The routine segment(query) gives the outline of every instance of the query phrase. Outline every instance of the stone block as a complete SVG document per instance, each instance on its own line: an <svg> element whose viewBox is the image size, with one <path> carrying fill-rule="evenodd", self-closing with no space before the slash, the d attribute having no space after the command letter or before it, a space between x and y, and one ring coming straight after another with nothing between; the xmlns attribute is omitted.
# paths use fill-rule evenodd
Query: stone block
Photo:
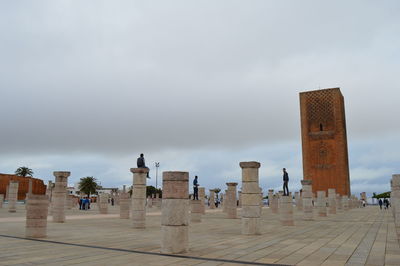
<svg viewBox="0 0 400 266"><path fill-rule="evenodd" d="M137 198L136 199L132 199L132 210L135 211L143 211L145 209L146 199L144 198L141 199Z"/></svg>
<svg viewBox="0 0 400 266"><path fill-rule="evenodd" d="M188 182L186 181L163 180L163 198L166 199L188 199L189 191L189 189Z"/></svg>
<svg viewBox="0 0 400 266"><path fill-rule="evenodd" d="M171 226L163 225L161 228L162 232L161 247L161 252L163 253L176 254L183 253L188 251L189 236L188 235L188 226Z"/></svg>
<svg viewBox="0 0 400 266"><path fill-rule="evenodd" d="M176 226L183 225L188 225L189 223L189 200L175 199L164 199L162 203L162 207L161 222L162 225L172 225Z"/></svg>
<svg viewBox="0 0 400 266"><path fill-rule="evenodd" d="M259 179L258 168L243 168L242 171L242 182L257 182L258 184ZM243 193L243 190L242 191Z"/></svg>
<svg viewBox="0 0 400 266"><path fill-rule="evenodd" d="M242 217L252 218L256 218L261 216L261 208L260 210L259 206L244 206L243 204L242 208L242 212L241 213Z"/></svg>
<svg viewBox="0 0 400 266"><path fill-rule="evenodd" d="M244 182L246 181L242 182L242 186L241 191L243 193L259 193L259 183L257 182Z"/></svg>
<svg viewBox="0 0 400 266"><path fill-rule="evenodd" d="M145 174L135 174L133 178L133 184L134 188L136 186L146 186L147 179L147 175Z"/></svg>
<svg viewBox="0 0 400 266"><path fill-rule="evenodd" d="M249 235L257 235L261 234L260 227L260 218L248 218L242 217L241 222L242 220L242 234Z"/></svg>
<svg viewBox="0 0 400 266"><path fill-rule="evenodd" d="M242 193L242 207L247 205L248 206L260 206L260 195L259 193L251 194Z"/></svg>
<svg viewBox="0 0 400 266"><path fill-rule="evenodd" d="M132 192L132 199L146 199L146 186L134 186Z"/></svg>

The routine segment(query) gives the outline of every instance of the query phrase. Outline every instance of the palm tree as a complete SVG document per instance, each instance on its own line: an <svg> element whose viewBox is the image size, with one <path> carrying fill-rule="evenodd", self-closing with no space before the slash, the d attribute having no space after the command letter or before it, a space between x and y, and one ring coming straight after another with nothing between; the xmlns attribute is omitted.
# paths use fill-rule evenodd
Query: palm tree
<svg viewBox="0 0 400 266"><path fill-rule="evenodd" d="M89 197L91 196L89 195L96 193L98 186L97 179L92 176L87 176L89 177L84 177L80 179L79 186L79 190L84 193Z"/></svg>
<svg viewBox="0 0 400 266"><path fill-rule="evenodd" d="M20 167L15 171L15 175L24 177L28 176L33 177L31 176L35 173L30 168L23 166L24 167Z"/></svg>

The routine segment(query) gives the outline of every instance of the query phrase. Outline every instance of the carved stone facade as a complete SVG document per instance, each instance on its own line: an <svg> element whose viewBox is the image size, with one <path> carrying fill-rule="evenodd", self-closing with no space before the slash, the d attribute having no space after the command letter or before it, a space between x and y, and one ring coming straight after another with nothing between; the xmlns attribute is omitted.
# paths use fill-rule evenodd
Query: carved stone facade
<svg viewBox="0 0 400 266"><path fill-rule="evenodd" d="M312 180L312 184L313 192L322 191L328 191L329 188L333 188L341 195L350 196L350 186L348 156L346 126L345 116L344 99L339 88L318 90L300 93L301 129L302 135L303 169L304 179Z"/></svg>

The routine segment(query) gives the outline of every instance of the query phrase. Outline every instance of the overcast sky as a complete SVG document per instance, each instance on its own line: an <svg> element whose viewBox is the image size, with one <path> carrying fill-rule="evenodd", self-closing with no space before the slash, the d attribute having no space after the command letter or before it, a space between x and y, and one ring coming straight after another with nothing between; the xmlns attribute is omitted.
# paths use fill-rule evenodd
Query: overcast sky
<svg viewBox="0 0 400 266"><path fill-rule="evenodd" d="M399 73L400 65L400 3L396 1L217 1L50 1L0 1L0 173L13 173L17 167L24 165L31 167L39 179L50 180L54 170L71 170L70 185L85 176L94 176L105 186L120 186L133 183L129 167L135 167L137 156L143 152L151 169L150 184L155 185L154 161L160 162L160 172L167 170L189 171L191 176L198 175L200 185L210 188L219 187L224 190L226 182L241 180L240 161L253 160L261 162L260 181L264 189L281 187L281 167L288 168L291 189L299 189L302 176L299 100L298 92L321 88L340 87L345 98L352 193L388 191L391 174L400 173Z"/></svg>

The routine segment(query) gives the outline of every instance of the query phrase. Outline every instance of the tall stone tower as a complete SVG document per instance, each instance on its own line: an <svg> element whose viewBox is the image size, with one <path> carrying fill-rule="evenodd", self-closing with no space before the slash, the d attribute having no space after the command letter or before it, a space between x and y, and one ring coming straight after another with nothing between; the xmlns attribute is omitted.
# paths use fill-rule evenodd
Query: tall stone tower
<svg viewBox="0 0 400 266"><path fill-rule="evenodd" d="M302 137L303 172L305 180L312 180L312 184L313 192L323 190L328 191L328 188L335 188L337 193L348 196L350 195L350 186L348 156L346 128L344 100L339 88L325 89L300 93L301 130Z"/></svg>

